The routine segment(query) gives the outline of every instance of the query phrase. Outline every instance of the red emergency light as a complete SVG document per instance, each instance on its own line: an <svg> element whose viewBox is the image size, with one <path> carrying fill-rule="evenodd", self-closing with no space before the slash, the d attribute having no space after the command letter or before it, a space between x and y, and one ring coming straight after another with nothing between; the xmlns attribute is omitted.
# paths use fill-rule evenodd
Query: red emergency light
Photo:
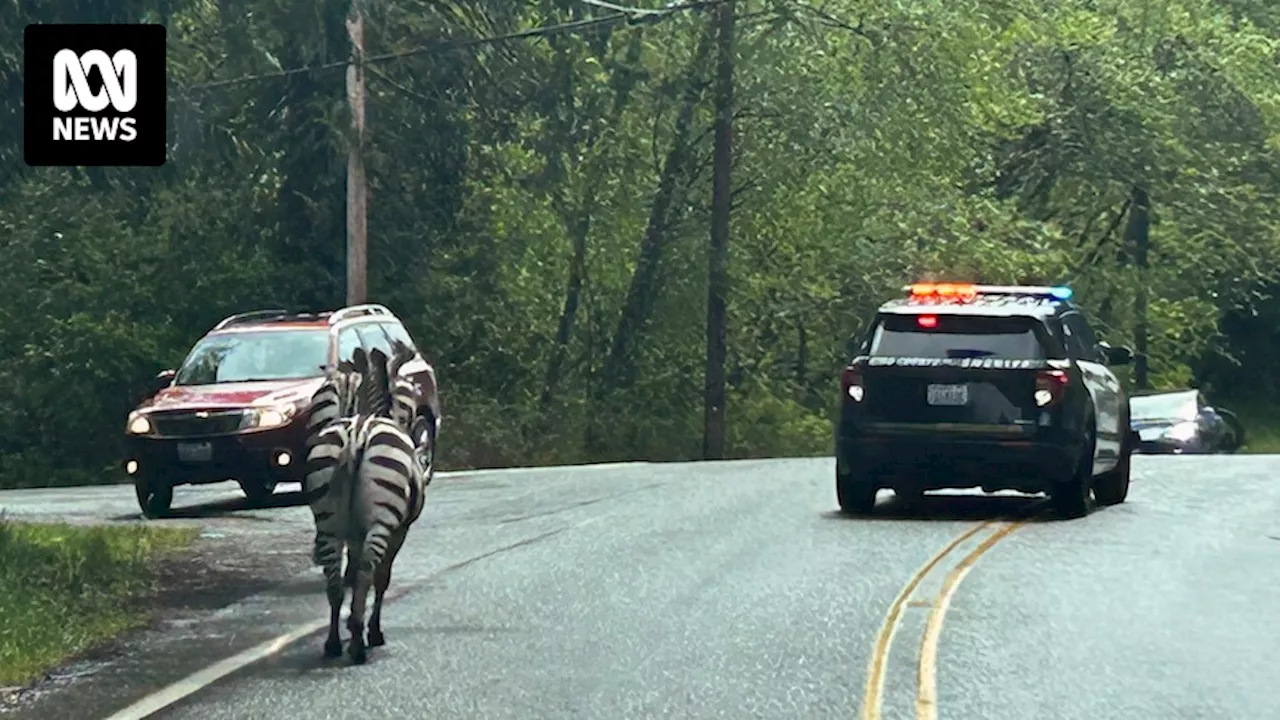
<svg viewBox="0 0 1280 720"><path fill-rule="evenodd" d="M933 329L937 327L938 319L936 315L921 315L917 317L917 322L920 327L926 329Z"/></svg>
<svg viewBox="0 0 1280 720"><path fill-rule="evenodd" d="M974 300L978 293L978 287L974 284L948 283L915 283L908 288L913 299L931 299L939 301L961 301L966 302Z"/></svg>

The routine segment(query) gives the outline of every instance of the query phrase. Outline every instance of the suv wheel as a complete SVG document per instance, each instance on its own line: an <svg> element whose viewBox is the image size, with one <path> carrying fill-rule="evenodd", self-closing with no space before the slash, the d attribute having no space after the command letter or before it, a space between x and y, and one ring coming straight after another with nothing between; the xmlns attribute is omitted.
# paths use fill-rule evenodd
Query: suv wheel
<svg viewBox="0 0 1280 720"><path fill-rule="evenodd" d="M842 512L849 514L863 515L869 514L873 511L878 490L875 484L862 473L852 472L841 472L837 469L836 484L837 499Z"/></svg>
<svg viewBox="0 0 1280 720"><path fill-rule="evenodd" d="M157 485L139 477L135 482L135 492L140 509L144 516L152 518L164 517L170 512L173 496L173 487L169 485Z"/></svg>
<svg viewBox="0 0 1280 720"><path fill-rule="evenodd" d="M1105 506L1111 506L1123 503L1126 499L1130 484L1131 468L1131 461L1133 449L1132 433L1126 432L1120 448L1120 455L1117 465L1111 470L1098 476L1094 486L1094 493L1098 505ZM1128 418L1125 418L1125 423L1122 427L1128 427Z"/></svg>
<svg viewBox="0 0 1280 720"><path fill-rule="evenodd" d="M273 494L277 483L276 479L266 478L259 478L255 479L238 481L250 504L257 506L264 504Z"/></svg>
<svg viewBox="0 0 1280 720"><path fill-rule="evenodd" d="M426 482L430 482L434 474L434 460L436 453L435 431L436 427L433 419L428 415L419 415L414 423L411 435L419 452L415 453L415 459L418 464L419 469L423 472Z"/></svg>
<svg viewBox="0 0 1280 720"><path fill-rule="evenodd" d="M1077 462L1072 478L1058 485L1051 495L1052 502L1064 517L1073 519L1087 516L1094 508L1092 467L1096 438L1093 422L1089 423L1082 446L1081 455Z"/></svg>

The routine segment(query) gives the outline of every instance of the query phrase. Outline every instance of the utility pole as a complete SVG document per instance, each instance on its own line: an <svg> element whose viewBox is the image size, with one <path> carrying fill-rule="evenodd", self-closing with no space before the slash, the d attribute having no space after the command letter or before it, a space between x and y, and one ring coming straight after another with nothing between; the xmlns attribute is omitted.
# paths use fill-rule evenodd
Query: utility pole
<svg viewBox="0 0 1280 720"><path fill-rule="evenodd" d="M732 127L733 113L735 1L729 0L716 7L717 39L717 65L714 96L715 109L712 206L708 266L708 293L706 327L706 353L704 403L704 436L703 457L708 460L723 459L725 455L726 353L727 302L728 284L727 265L731 207Z"/></svg>
<svg viewBox="0 0 1280 720"><path fill-rule="evenodd" d="M349 147L347 187L347 305L363 304L367 299L367 190L363 154L365 138L365 96L363 15L360 0L352 0L350 15L345 24L352 44L352 58L347 70L346 83L351 120Z"/></svg>
<svg viewBox="0 0 1280 720"><path fill-rule="evenodd" d="M1135 325L1134 381L1139 390L1149 389L1148 364L1148 263L1150 216L1150 198L1146 189L1135 185L1132 189L1131 197L1132 201L1129 227L1133 241L1135 266L1137 270L1138 280L1135 298L1135 313L1137 317Z"/></svg>

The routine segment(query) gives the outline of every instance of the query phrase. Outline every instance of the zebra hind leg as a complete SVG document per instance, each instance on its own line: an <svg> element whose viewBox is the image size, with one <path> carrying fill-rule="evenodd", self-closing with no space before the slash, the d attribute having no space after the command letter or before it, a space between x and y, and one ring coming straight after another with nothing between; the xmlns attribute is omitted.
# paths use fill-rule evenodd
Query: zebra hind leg
<svg viewBox="0 0 1280 720"><path fill-rule="evenodd" d="M326 581L326 590L330 611L329 633L324 646L324 655L331 658L342 656L342 645L339 631L341 610L345 594L345 589L342 583L341 570L341 545L326 560L323 568Z"/></svg>
<svg viewBox="0 0 1280 720"><path fill-rule="evenodd" d="M374 601L368 629L368 647L378 647L385 644L385 638L381 629L381 616L384 597L390 583L393 563L406 537L408 525L402 527L390 536L387 551L373 576L374 590Z"/></svg>
<svg viewBox="0 0 1280 720"><path fill-rule="evenodd" d="M372 568L368 568L362 565L357 575L347 622L349 632L351 636L348 652L354 665L364 664L367 660L367 647L365 641L365 609L372 578Z"/></svg>

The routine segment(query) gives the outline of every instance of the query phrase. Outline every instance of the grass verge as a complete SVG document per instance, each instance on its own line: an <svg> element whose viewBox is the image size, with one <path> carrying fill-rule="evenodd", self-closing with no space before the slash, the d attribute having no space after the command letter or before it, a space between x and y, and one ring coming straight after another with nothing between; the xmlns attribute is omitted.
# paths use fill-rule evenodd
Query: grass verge
<svg viewBox="0 0 1280 720"><path fill-rule="evenodd" d="M81 527L62 524L23 523L0 518L0 686L25 686L67 658L85 652L126 630L149 621L135 600L153 590L155 560L188 545L198 533L193 529L159 528L137 525L110 527Z"/></svg>

